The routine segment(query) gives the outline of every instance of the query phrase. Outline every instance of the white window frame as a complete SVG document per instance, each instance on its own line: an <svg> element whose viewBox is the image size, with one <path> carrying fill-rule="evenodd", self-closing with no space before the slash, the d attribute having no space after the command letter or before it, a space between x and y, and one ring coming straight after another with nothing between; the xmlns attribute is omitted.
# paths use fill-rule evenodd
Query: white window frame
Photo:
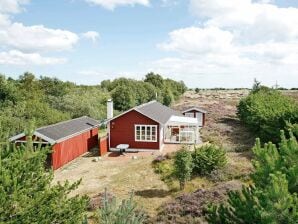
<svg viewBox="0 0 298 224"><path fill-rule="evenodd" d="M158 126L156 125L149 125L135 124L135 141L138 142L158 142L157 135L158 130ZM151 137L148 141L147 136L147 130L148 126L150 129L150 133ZM145 129L145 137L144 135L145 139L143 141L142 139L142 130L143 126ZM140 129L140 139L137 139L137 130L138 126ZM154 126L155 130L155 135L153 135L152 136L152 130ZM152 140L152 137L154 136L155 138L155 140Z"/></svg>

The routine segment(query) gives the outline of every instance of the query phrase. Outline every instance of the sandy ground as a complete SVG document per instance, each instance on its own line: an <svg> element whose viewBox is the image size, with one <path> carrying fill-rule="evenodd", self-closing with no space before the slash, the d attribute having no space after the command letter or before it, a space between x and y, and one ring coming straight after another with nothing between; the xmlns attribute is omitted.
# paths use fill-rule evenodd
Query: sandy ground
<svg viewBox="0 0 298 224"><path fill-rule="evenodd" d="M84 155L80 157L58 170L54 174L54 183L59 181L63 183L66 179L72 182L82 179L82 182L76 190L71 194L86 194L91 197L103 192L105 188L119 199L127 198L132 191L134 191L135 199L149 214L153 215L159 206L171 198L169 190L167 186L153 170L151 167L151 162L157 155L175 151L179 149L180 145L165 145L163 151L154 153L150 152L128 153L121 157L118 153L112 153L102 158L97 162L93 162L94 158L98 158L96 154L90 153ZM137 159L132 159L133 155L137 157Z"/></svg>

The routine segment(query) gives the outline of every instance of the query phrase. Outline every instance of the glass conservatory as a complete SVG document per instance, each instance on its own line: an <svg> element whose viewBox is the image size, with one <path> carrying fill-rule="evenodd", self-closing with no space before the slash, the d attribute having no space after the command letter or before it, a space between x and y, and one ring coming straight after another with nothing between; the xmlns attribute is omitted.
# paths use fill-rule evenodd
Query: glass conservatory
<svg viewBox="0 0 298 224"><path fill-rule="evenodd" d="M177 116L172 116L165 126L164 133L164 142L167 143L179 143L190 144L194 144L198 143L199 135L199 126L198 121L196 118Z"/></svg>

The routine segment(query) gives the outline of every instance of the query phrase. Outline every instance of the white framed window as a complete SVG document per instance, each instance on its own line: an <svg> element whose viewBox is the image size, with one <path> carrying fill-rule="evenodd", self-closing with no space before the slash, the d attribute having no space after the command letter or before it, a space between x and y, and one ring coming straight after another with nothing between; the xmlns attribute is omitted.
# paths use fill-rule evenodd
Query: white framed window
<svg viewBox="0 0 298 224"><path fill-rule="evenodd" d="M157 142L157 125L135 125L135 141L144 142Z"/></svg>

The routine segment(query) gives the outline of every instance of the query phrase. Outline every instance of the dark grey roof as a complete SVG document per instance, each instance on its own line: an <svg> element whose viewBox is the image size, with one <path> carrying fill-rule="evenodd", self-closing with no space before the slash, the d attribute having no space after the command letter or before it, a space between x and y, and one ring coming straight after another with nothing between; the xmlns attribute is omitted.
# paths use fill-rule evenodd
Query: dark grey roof
<svg viewBox="0 0 298 224"><path fill-rule="evenodd" d="M162 124L165 124L169 120L171 116L175 115L176 116L181 116L183 115L179 112L172 109L168 107L163 105L160 103L156 101L151 101L151 102L144 104L141 105L134 108L137 111L154 120Z"/></svg>
<svg viewBox="0 0 298 224"><path fill-rule="evenodd" d="M70 137L83 132L84 131L90 130L100 125L100 122L96 120L86 116L85 116L83 117L82 117L66 121L51 125L43 127L37 129L36 132L47 137L48 138L53 140L56 142L59 140L66 139Z"/></svg>

